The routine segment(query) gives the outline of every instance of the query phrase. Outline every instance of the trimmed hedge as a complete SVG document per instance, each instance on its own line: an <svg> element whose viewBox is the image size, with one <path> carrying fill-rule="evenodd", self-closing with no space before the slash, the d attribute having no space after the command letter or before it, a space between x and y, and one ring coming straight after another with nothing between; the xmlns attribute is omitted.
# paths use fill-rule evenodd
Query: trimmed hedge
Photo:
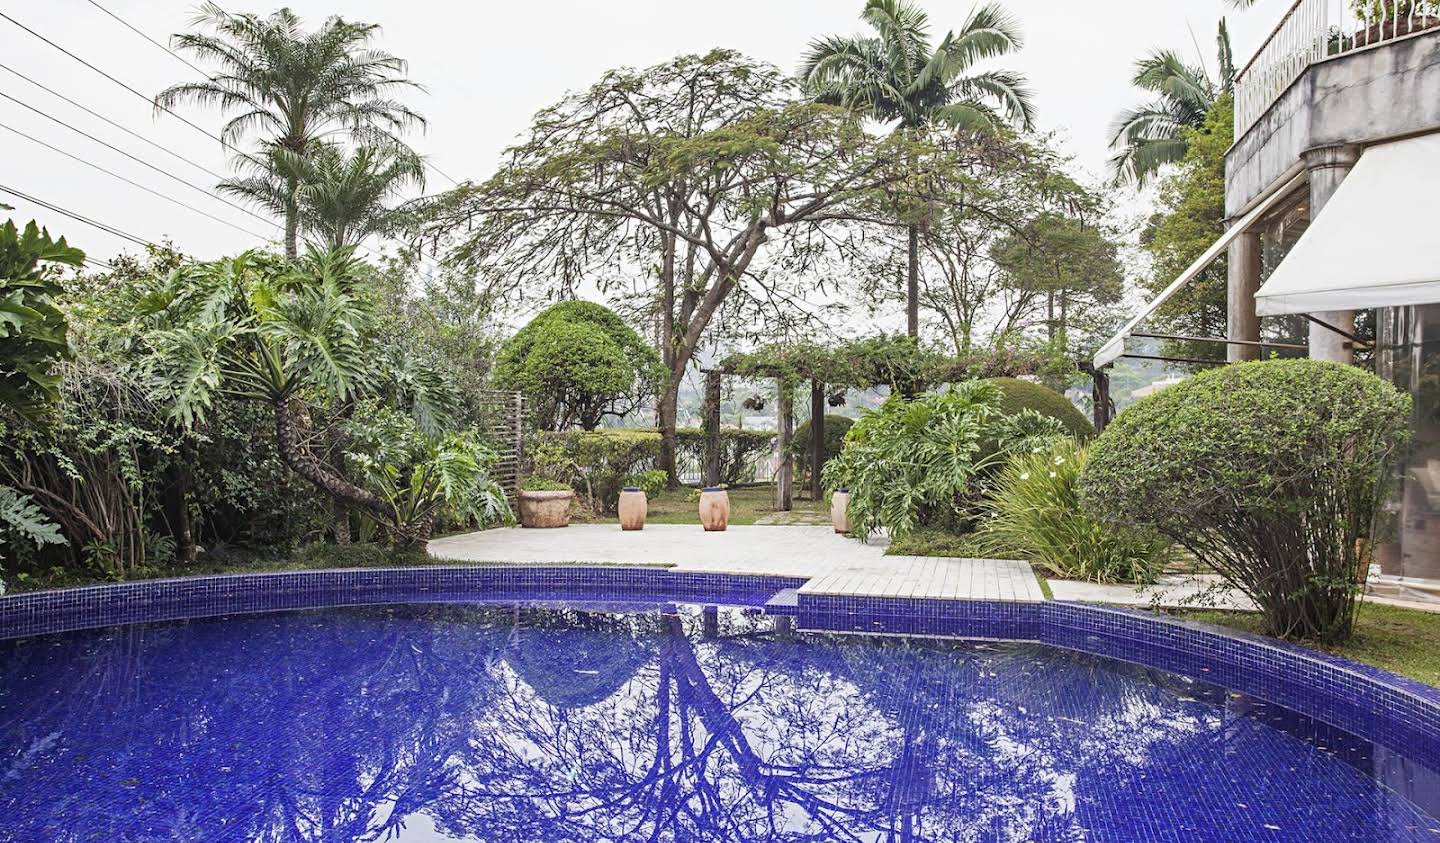
<svg viewBox="0 0 1440 843"><path fill-rule="evenodd" d="M1364 577L1357 540L1366 537L1387 490L1385 469L1408 434L1411 399L1384 380L1351 366L1315 360L1272 360L1232 365L1206 372L1144 399L1121 414L1094 443L1080 482L1082 503L1103 520L1153 528L1184 547L1257 602L1273 635L1329 642L1344 640L1351 633L1356 597Z"/></svg>
<svg viewBox="0 0 1440 843"><path fill-rule="evenodd" d="M839 455L844 445L845 437L854 423L853 419L845 416L826 414L824 418L825 425L824 436L825 440L822 465ZM811 428L808 420L798 425L792 440L792 452L795 458L795 468L797 476L808 476L810 470L811 448Z"/></svg>
<svg viewBox="0 0 1440 843"><path fill-rule="evenodd" d="M1001 389L1001 411L1007 415L1013 415L1027 409L1060 421L1069 434L1083 441L1094 437L1096 432L1092 422L1065 396L1041 384L1010 377L985 378L985 382L994 384Z"/></svg>
<svg viewBox="0 0 1440 843"><path fill-rule="evenodd" d="M774 447L775 431L724 429L720 430L720 484L735 485L753 481L753 470L759 456L768 452ZM679 455L685 460L704 467L705 434L701 428L680 428L677 433Z"/></svg>
<svg viewBox="0 0 1440 843"><path fill-rule="evenodd" d="M654 465L659 457L661 437L657 431L629 429L608 429L590 432L574 431L536 433L531 458L535 473L552 480L568 484L588 499L592 509L599 512L613 513L617 508L619 494L627 478Z"/></svg>

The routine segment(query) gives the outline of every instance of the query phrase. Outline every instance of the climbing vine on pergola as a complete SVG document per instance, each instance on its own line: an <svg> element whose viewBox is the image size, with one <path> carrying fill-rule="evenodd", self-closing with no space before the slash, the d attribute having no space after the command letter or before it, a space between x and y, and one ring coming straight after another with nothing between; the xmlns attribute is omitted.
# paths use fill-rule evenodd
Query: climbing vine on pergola
<svg viewBox="0 0 1440 843"><path fill-rule="evenodd" d="M1002 350L961 357L948 356L925 350L911 337L883 335L831 346L807 343L765 346L749 352L730 355L705 373L704 434L704 479L707 486L719 483L720 453L720 406L722 379L726 376L776 380L778 445L781 462L776 482L775 509L789 512L793 505L794 466L790 446L794 430L793 393L800 385L808 381L811 388L811 462L810 493L816 501L822 496L820 467L824 460L824 424L826 396L834 391L885 386L903 395L914 395L932 386L992 377L1012 377L1037 374L1053 367L1056 361L1041 352Z"/></svg>

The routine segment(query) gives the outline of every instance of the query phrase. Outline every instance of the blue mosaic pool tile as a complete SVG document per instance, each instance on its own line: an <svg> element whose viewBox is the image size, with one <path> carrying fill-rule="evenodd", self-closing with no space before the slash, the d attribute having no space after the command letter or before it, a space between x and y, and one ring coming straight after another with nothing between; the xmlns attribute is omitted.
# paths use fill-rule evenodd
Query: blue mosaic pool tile
<svg viewBox="0 0 1440 843"><path fill-rule="evenodd" d="M1270 639L1108 606L1055 602L1044 603L811 595L777 600L778 592L805 584L802 578L679 572L654 567L498 566L434 566L231 575L148 581L0 597L0 639L133 623L315 607L416 602L621 602L627 605L663 606L675 602L697 602L759 608L795 617L801 629L899 635L921 635L1039 642L1157 668L1200 679L1279 705L1399 751L1433 770L1440 770L1440 690L1367 666Z"/></svg>

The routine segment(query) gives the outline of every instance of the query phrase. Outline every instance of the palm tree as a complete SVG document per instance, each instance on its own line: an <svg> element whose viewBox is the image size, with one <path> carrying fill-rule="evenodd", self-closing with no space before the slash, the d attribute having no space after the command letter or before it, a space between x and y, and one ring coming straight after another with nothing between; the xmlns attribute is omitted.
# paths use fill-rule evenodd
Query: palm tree
<svg viewBox="0 0 1440 843"><path fill-rule="evenodd" d="M173 39L177 47L218 66L218 71L204 82L183 83L166 89L156 97L157 107L170 108L186 102L217 106L230 117L220 133L221 141L233 149L248 136L259 135L266 151L277 148L303 157L317 145L342 134L365 142L379 136L392 140L409 127L425 125L423 117L390 96L398 90L420 87L404 77L406 61L369 46L379 26L330 18L315 32L302 31L300 18L287 8L263 18L253 14L230 14L211 2L204 4L193 22L202 31L178 34ZM281 201L285 219L285 247L288 258L296 257L299 222L298 200L290 198ZM265 166L269 155L241 157L251 165ZM297 186L291 175L289 185L292 197Z"/></svg>
<svg viewBox="0 0 1440 843"><path fill-rule="evenodd" d="M391 230L398 214L389 202L410 186L425 188L424 161L405 145L391 142L365 144L349 153L333 143L316 144L306 155L272 146L264 156L243 163L253 174L226 180L219 185L220 190L239 197L280 215L293 208L297 218L297 231L325 251L358 246L371 234Z"/></svg>
<svg viewBox="0 0 1440 843"><path fill-rule="evenodd" d="M1034 107L1023 75L1003 70L972 72L977 62L1016 51L1023 43L1016 21L996 2L975 8L960 30L948 32L937 46L930 46L928 14L906 0L868 0L860 18L874 30L874 35L833 36L813 41L800 69L800 77L816 101L844 106L882 123L898 122L896 131L915 132L937 125L964 131L985 131L1007 124L1029 129L1033 125ZM918 336L919 225L908 224L907 321L909 336Z"/></svg>
<svg viewBox="0 0 1440 843"><path fill-rule="evenodd" d="M1155 95L1155 99L1137 108L1124 111L1113 121L1110 142L1114 154L1110 162L1115 181L1143 184L1165 165L1179 162L1189 148L1185 130L1198 128L1221 96L1232 91L1236 74L1226 21L1221 18L1217 36L1219 79L1213 81L1204 67L1188 65L1172 50L1158 50L1137 62L1132 84Z"/></svg>

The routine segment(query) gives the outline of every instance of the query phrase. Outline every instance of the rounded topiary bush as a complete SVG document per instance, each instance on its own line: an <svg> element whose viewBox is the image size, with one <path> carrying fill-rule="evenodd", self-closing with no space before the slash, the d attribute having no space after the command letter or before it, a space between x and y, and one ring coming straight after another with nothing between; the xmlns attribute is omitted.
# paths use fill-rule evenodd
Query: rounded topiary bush
<svg viewBox="0 0 1440 843"><path fill-rule="evenodd" d="M1121 414L1094 443L1081 479L1081 502L1103 520L1150 527L1180 544L1256 601L1272 634L1331 642L1348 637L1353 619L1359 559L1356 541L1366 535L1385 493L1384 468L1407 435L1410 398L1376 376L1343 364L1309 360L1276 360L1233 365L1207 372L1141 401Z"/></svg>
<svg viewBox="0 0 1440 843"><path fill-rule="evenodd" d="M1011 377L986 378L986 382L995 384L1001 391L1001 411L1006 415L1013 415L1027 409L1032 410L1061 422L1067 433L1083 441L1095 437L1095 427L1067 397L1043 385Z"/></svg>

